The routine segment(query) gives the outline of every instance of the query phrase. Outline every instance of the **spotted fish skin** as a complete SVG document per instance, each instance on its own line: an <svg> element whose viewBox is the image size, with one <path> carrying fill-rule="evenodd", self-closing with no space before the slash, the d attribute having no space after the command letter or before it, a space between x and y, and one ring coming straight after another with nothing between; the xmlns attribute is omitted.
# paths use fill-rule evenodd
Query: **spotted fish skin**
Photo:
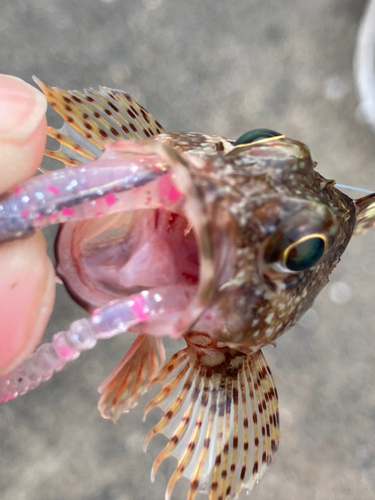
<svg viewBox="0 0 375 500"><path fill-rule="evenodd" d="M204 165L199 168L191 167L194 183L202 194L213 231L221 232L231 239L234 247L228 283L217 285L213 300L216 310L220 309L223 320L219 329L209 332L215 339L247 352L271 343L295 324L312 304L317 295L327 283L329 275L336 266L352 235L356 221L356 209L354 201L334 187L334 182L323 178L316 170L307 147L299 142L284 137L268 142L262 142L242 148L235 148L226 154L216 153L205 159ZM268 273L265 257L274 235L283 226L303 225L305 233L327 232L329 224L334 226L335 235L325 253L316 265L309 269L298 273Z"/></svg>
<svg viewBox="0 0 375 500"><path fill-rule="evenodd" d="M217 236L216 260L220 260L226 240L232 241L231 258L226 262L230 269L216 286L216 291L212 300L222 319L218 329L210 331L211 336L245 352L254 351L272 342L295 325L312 304L318 294L328 282L329 275L336 266L352 235L357 221L357 209L354 201L335 187L335 181L324 179L315 169L317 164L312 160L308 147L301 143L285 137L241 147L233 147L233 142L225 138L194 133L162 133L154 138L181 152L202 158L205 162L190 165L190 173L206 207L212 232ZM272 240L275 230L286 224L303 225L306 234L327 231L330 224L334 227L335 235L324 255L313 268L297 273L267 272L263 254L267 251L267 240Z"/></svg>
<svg viewBox="0 0 375 500"><path fill-rule="evenodd" d="M10 197L0 200L0 238L9 236L7 221L13 225L15 237L25 237L54 220L62 223L56 243L57 271L73 298L90 312L129 295L143 301L138 290L151 290L156 301L179 299L179 294L197 293L186 309L165 318L160 310L146 311L131 302L131 310L139 319L153 311L159 315L155 324L142 319L131 328L138 336L131 348L100 388L99 408L103 417L116 421L122 413L130 411L155 382L161 384L161 391L146 407L146 413L158 405L165 413L146 438L146 442L163 432L169 440L154 462L152 478L163 459L173 455L178 461L167 488L165 500L170 500L175 483L181 476L191 480L186 500L193 500L198 492L206 492L210 500L235 500L243 488L250 490L264 474L279 446L279 418L277 389L261 348L288 331L301 318L324 286L354 233L375 225L374 194L355 201L336 189L334 181L321 177L306 145L279 134L247 142L193 132L167 132L153 116L124 92L103 87L80 92L49 87L38 81L50 104L66 121L60 130L49 129L49 135L61 143L60 150L45 153L72 168L35 182L42 204L47 202L48 218L45 225L44 212L34 212L20 203L25 189L32 200L33 182L17 188ZM161 335L184 338L188 346L174 355L165 365ZM22 368L0 383L0 402L2 386L13 395L27 393L28 387L17 387L17 380L28 380ZM65 193L75 176L82 179L73 197ZM42 354L26 367L42 373ZM8 215L8 207L21 207L2 225L2 214ZM64 205L56 203L58 193L64 192ZM165 296L159 295L157 286L169 288ZM126 176L118 173L124 161ZM129 173L135 165L138 179ZM98 173L104 179L97 185ZM309 254L315 255L308 266ZM110 317L115 324L119 317Z"/></svg>

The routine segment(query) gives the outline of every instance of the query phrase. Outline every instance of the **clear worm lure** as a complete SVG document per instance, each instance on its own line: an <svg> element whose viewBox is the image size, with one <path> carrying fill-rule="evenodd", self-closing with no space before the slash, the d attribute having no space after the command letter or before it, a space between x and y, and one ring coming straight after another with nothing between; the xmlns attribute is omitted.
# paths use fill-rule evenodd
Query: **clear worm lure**
<svg viewBox="0 0 375 500"><path fill-rule="evenodd" d="M112 144L98 160L87 165L57 171L35 177L21 184L11 194L0 197L0 243L29 236L47 225L98 217L122 211L146 208L162 208L179 212L182 207L183 197L172 182L171 173L165 162L152 151L147 155L144 146L130 142ZM155 317L184 309L195 293L194 287L174 285L147 290L109 303L93 312L90 318L75 321L67 331L55 334L52 342L41 345L25 362L10 373L0 378L0 403L28 392L52 376L53 372L61 370L66 363L77 358L81 351L93 348L98 339L109 338L124 332L138 324L151 320ZM137 147L142 155L141 161L137 161ZM147 331L153 334L150 326Z"/></svg>
<svg viewBox="0 0 375 500"><path fill-rule="evenodd" d="M78 320L72 323L69 330L55 334L51 343L42 344L27 360L7 375L0 377L0 403L17 397L35 388L42 382L50 379L54 372L59 371L70 361L77 359L82 351L94 348L98 339L107 339L127 331L139 323L144 323L158 315L162 315L181 310L191 299L194 292L190 286L178 289L174 286L161 288L158 290L144 291L126 298L113 301L101 308L96 309L90 317Z"/></svg>
<svg viewBox="0 0 375 500"><path fill-rule="evenodd" d="M155 153L146 154L143 146L141 162L136 163L136 146L122 142L110 146L99 160L84 166L60 170L32 178L16 187L12 194L0 198L0 243L29 236L47 225L98 217L128 210L163 207L172 210L178 210L181 205L181 195L172 182L166 165Z"/></svg>

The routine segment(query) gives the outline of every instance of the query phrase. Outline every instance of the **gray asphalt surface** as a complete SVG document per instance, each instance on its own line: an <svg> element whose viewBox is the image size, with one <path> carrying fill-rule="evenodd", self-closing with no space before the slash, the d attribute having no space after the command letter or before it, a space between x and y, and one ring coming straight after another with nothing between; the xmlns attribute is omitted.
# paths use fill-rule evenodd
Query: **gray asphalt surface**
<svg viewBox="0 0 375 500"><path fill-rule="evenodd" d="M174 0L1 0L0 5L0 71L18 76L30 82L33 73L49 84L72 89L101 85L127 90L155 115L167 130L190 130L236 137L253 128L269 127L308 144L323 176L349 184L375 188L375 136L358 118L352 71L352 59L358 25L365 4L364 0L234 0L230 1ZM254 500L363 500L375 498L375 263L375 230L353 240L329 284L303 322L279 341L276 349L266 348L266 355L276 379L281 407L281 445L274 464L250 497ZM104 342L35 391L0 408L0 500L131 500L162 499L174 461L163 463L153 486L149 479L152 462L163 441L161 437L151 444L148 455L142 453L143 438L159 417L155 411L144 424L141 420L142 405L115 424L101 419L96 407L98 396L96 389L131 344L127 337ZM83 314L59 287L55 312L47 329L46 339ZM181 482L172 499L184 499L185 483ZM57 125L60 121L50 112L50 123ZM177 344L169 342L171 353Z"/></svg>

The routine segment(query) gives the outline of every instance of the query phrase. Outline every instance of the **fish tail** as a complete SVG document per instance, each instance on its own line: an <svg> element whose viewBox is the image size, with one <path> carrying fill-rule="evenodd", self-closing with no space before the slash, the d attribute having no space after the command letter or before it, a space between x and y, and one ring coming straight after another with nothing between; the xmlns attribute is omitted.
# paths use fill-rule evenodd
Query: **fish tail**
<svg viewBox="0 0 375 500"><path fill-rule="evenodd" d="M169 481L165 498L169 500L176 482L183 476L191 480L187 500L193 500L198 492L206 492L211 500L236 499L243 488L250 490L262 476L271 462L278 447L279 435L279 420L277 392L271 372L261 350L249 355L227 347L221 347L204 334L193 333L185 337L189 346L172 357L154 380L162 385L160 393L146 406L145 413L158 406L164 410L164 414L159 422L149 433L145 441L146 445L156 434L163 433L169 440L156 459L152 471L152 481L159 466L166 457L173 456L177 459L177 465Z"/></svg>
<svg viewBox="0 0 375 500"><path fill-rule="evenodd" d="M151 385L153 380L158 373L165 360L165 351L162 342L160 338L147 335L139 335L131 347L123 358L109 376L98 389L101 394L98 407L102 417L112 419L115 423L121 415L137 405L140 397L147 392Z"/></svg>
<svg viewBox="0 0 375 500"><path fill-rule="evenodd" d="M127 139L146 139L165 131L157 120L128 94L122 91L100 86L99 90L87 89L82 92L78 91L66 91L57 87L50 87L34 76L34 81L38 84L51 106L66 121L61 129L48 128L48 135L60 143L60 149L56 151L46 150L44 155L63 162L66 166L77 166L99 158L107 145L115 141Z"/></svg>

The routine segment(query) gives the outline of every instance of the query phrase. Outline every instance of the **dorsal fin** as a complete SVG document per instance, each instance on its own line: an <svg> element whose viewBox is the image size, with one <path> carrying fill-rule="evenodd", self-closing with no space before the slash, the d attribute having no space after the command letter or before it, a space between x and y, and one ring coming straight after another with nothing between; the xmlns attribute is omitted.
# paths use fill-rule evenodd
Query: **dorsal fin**
<svg viewBox="0 0 375 500"><path fill-rule="evenodd" d="M84 92L74 91L67 91L54 87L49 87L34 76L35 82L39 85L51 106L65 121L63 127L57 130L50 127L47 134L61 143L59 151L45 151L45 155L61 161L70 166L76 166L98 158L104 149L106 144L123 139L145 139L166 131L155 118L129 95L122 91L101 87L97 90L87 88Z"/></svg>

